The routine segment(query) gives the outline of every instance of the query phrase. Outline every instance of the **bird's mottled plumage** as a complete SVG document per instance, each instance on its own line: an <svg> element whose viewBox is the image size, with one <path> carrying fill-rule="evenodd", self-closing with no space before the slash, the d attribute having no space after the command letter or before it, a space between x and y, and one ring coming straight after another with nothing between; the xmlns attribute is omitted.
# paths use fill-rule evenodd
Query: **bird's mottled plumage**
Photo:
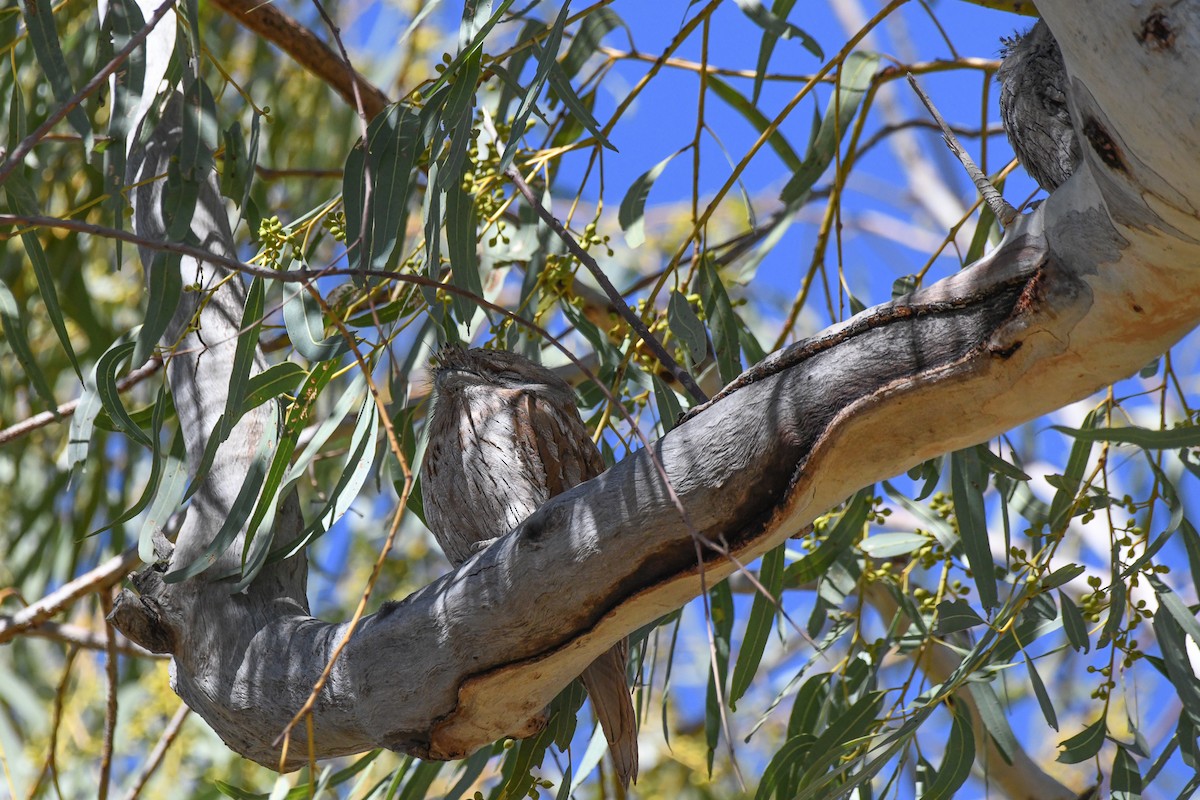
<svg viewBox="0 0 1200 800"><path fill-rule="evenodd" d="M449 347L441 349L435 360L435 400L429 423L430 433L422 470L422 496L427 524L453 565L460 565L493 539L509 533L548 499L603 472L603 460L580 417L572 388L554 373L514 353ZM581 676L611 749L618 772L625 783L637 776L636 720L626 680L627 641L623 640L594 662Z"/></svg>
<svg viewBox="0 0 1200 800"><path fill-rule="evenodd" d="M1079 143L1073 127L1067 97L1069 87L1065 66L1057 43L1045 22L1039 20L1028 32L1006 42L1005 55L997 74L1000 85L1000 113L1007 135L1020 163L1039 185L1051 192L1068 179L1081 159Z"/></svg>

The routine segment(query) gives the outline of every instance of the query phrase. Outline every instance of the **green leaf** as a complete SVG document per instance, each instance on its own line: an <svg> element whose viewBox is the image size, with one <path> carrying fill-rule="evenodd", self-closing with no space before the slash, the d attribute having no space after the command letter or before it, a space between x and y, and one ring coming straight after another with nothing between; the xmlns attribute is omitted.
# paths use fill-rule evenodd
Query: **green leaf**
<svg viewBox="0 0 1200 800"><path fill-rule="evenodd" d="M123 193L126 167L126 142L131 130L132 118L145 89L146 46L144 42L132 50L125 62L117 69L111 82L112 98L107 133L109 141L103 152L104 192L110 196L104 203L111 215L111 226L117 230L124 230L127 202ZM125 48L134 34L144 26L145 20L135 0L113 0L108 5L102 32L103 58L110 58L116 52ZM117 268L122 264L124 243L118 238L115 242Z"/></svg>
<svg viewBox="0 0 1200 800"><path fill-rule="evenodd" d="M760 135L768 128L771 122L755 105L727 83L714 76L708 76L706 80L707 85L717 96L745 118ZM803 162L780 131L776 129L769 137L767 142L791 172L795 172L801 169ZM756 77L756 86L760 78Z"/></svg>
<svg viewBox="0 0 1200 800"><path fill-rule="evenodd" d="M1200 625L1191 609L1180 600L1179 595L1164 583L1160 578L1152 574L1148 579L1155 592L1161 610L1165 609L1175 620L1183 631L1192 639L1194 644L1200 645Z"/></svg>
<svg viewBox="0 0 1200 800"><path fill-rule="evenodd" d="M95 364L83 380L83 389L70 423L66 453L68 469L74 470L76 466L85 461L89 450L96 418L103 407L96 386ZM0 294L7 290L0 283Z"/></svg>
<svg viewBox="0 0 1200 800"><path fill-rule="evenodd" d="M50 84L55 100L60 104L67 104L74 95L69 69L60 44L52 11L52 4L47 0L20 0L29 40L33 47L35 55L42 69L42 74ZM67 119L84 140L85 149L90 151L93 146L93 134L90 122L83 108L77 104L67 113Z"/></svg>
<svg viewBox="0 0 1200 800"><path fill-rule="evenodd" d="M373 120L368 127L366 147L360 139L345 161L343 184L347 242L353 268L393 269L403 248L413 167L424 148L421 113L405 102L390 106ZM425 110L431 114L438 110L438 103L445 95L435 97L431 94ZM365 190L368 172L371 183L369 201Z"/></svg>
<svg viewBox="0 0 1200 800"><path fill-rule="evenodd" d="M886 559L909 554L929 544L931 540L929 536L917 533L899 532L875 534L862 540L858 547L869 557L880 559Z"/></svg>
<svg viewBox="0 0 1200 800"><path fill-rule="evenodd" d="M988 610L999 606L994 568L988 535L983 496L987 478L976 452L972 449L957 451L951 455L951 483L955 512L966 557L971 568L982 605Z"/></svg>
<svg viewBox="0 0 1200 800"><path fill-rule="evenodd" d="M731 592L727 581L723 581L709 590L712 634L716 651L716 675L710 665L705 710L705 733L708 771L711 777L713 760L720 737L722 714L716 681L720 680L721 697L728 698L726 688L731 637L734 619L734 607Z"/></svg>
<svg viewBox="0 0 1200 800"><path fill-rule="evenodd" d="M761 75L764 73L776 40L780 38L788 39L797 38L806 49L820 60L824 60L823 51L814 39L806 32L786 21L786 17L794 4L794 0L776 0L771 11L766 9L759 0L735 0L740 9L752 20L765 31L760 49L754 95L756 103L761 86Z"/></svg>
<svg viewBox="0 0 1200 800"><path fill-rule="evenodd" d="M1112 800L1138 800L1142 797L1143 781L1135 760L1125 748L1118 744L1111 775L1111 794Z"/></svg>
<svg viewBox="0 0 1200 800"><path fill-rule="evenodd" d="M692 364L700 363L706 357L708 346L707 334L702 321L698 317L685 296L677 290L672 290L668 304L667 317L670 331L685 347Z"/></svg>
<svg viewBox="0 0 1200 800"><path fill-rule="evenodd" d="M255 277L251 281L244 304L235 353L231 369L230 379L223 418L225 428L220 438L225 439L244 412L244 402L251 372L258 349L258 344L264 312L264 284L261 277Z"/></svg>
<svg viewBox="0 0 1200 800"><path fill-rule="evenodd" d="M170 518L180 508L188 482L188 468L185 441L181 431L177 431L173 439L170 452L162 467L161 476L153 495L149 510L143 522L138 538L138 550L140 559L147 564L153 564L156 558L153 543L154 533L163 533ZM164 397L160 402L166 402Z"/></svg>
<svg viewBox="0 0 1200 800"><path fill-rule="evenodd" d="M1081 611L1075 603L1063 592L1059 591L1060 604L1063 626L1069 643L1075 651L1089 652L1090 644L1087 626Z"/></svg>
<svg viewBox="0 0 1200 800"><path fill-rule="evenodd" d="M826 704L829 696L832 674L823 673L809 678L801 687L794 700L787 727L787 738L791 739L801 734L812 734L815 739L821 721L822 711Z"/></svg>
<svg viewBox="0 0 1200 800"><path fill-rule="evenodd" d="M581 22L560 64L563 74L572 79L596 50L604 36L617 27L625 28L628 34L628 28L615 11L601 6L589 12Z"/></svg>
<svg viewBox="0 0 1200 800"><path fill-rule="evenodd" d="M960 599L944 600L937 605L937 623L936 630L939 635L944 635L968 629L980 625L987 625L986 621L976 613L966 600Z"/></svg>
<svg viewBox="0 0 1200 800"><path fill-rule="evenodd" d="M337 484L329 491L325 504L294 541L286 543L280 551L271 555L272 560L290 557L308 545L312 540L328 531L346 512L367 480L375 461L379 416L373 395L368 392L357 415L346 458L338 474ZM294 471L287 474L290 479Z"/></svg>
<svg viewBox="0 0 1200 800"><path fill-rule="evenodd" d="M183 286L180 268L180 254L158 251L154 255L147 269L148 294L145 319L138 333L131 361L135 364L142 364L149 360L175 314L182 296Z"/></svg>
<svg viewBox="0 0 1200 800"><path fill-rule="evenodd" d="M806 786L823 774L841 758L847 750L857 745L859 740L866 735L874 724L885 694L881 691L870 691L865 693L844 712L831 718L828 725L813 744L811 749L812 757L807 760L805 772L800 781L800 786Z"/></svg>
<svg viewBox="0 0 1200 800"><path fill-rule="evenodd" d="M31 263L46 310L47 315L60 341L77 376L82 380L82 373L68 332L49 264L38 236L34 230L26 229L21 233L20 238ZM3 185L11 208L15 213L34 216L39 214L37 199L26 179L24 167L13 171ZM14 100L20 99L20 91L13 94Z"/></svg>
<svg viewBox="0 0 1200 800"><path fill-rule="evenodd" d="M995 743L1000 754L1008 764L1012 764L1013 754L1020 749L995 692L990 684L979 682L968 682L967 686L974 700L984 727Z"/></svg>
<svg viewBox="0 0 1200 800"><path fill-rule="evenodd" d="M1086 569L1084 566L1076 564L1070 564L1059 568L1045 576L1040 581L1039 586L1044 590L1055 588L1065 584L1085 573Z"/></svg>
<svg viewBox="0 0 1200 800"><path fill-rule="evenodd" d="M243 530L246 522L253 512L270 465L270 446L274 437L274 429L268 425L264 430L246 472L246 478L238 494L231 505L219 530L205 550L189 563L180 565L162 577L165 583L177 583L200 574L211 567ZM194 478L193 485L200 482Z"/></svg>
<svg viewBox="0 0 1200 800"><path fill-rule="evenodd" d="M842 553L848 550L857 536L861 533L868 517L870 499L873 492L873 487L868 487L854 495L847 504L846 508L841 517L816 550L788 566L784 575L784 587L796 588L816 579L827 571Z"/></svg>
<svg viewBox="0 0 1200 800"><path fill-rule="evenodd" d="M1033 690L1047 724L1057 732L1059 729L1056 713L1050 697L1042 680L1039 675L1031 658L1025 653L1025 661Z"/></svg>
<svg viewBox="0 0 1200 800"><path fill-rule="evenodd" d="M816 737L806 733L788 739L772 757L764 771L755 795L755 800L769 800L773 797L784 798L793 796L797 788L799 776Z"/></svg>
<svg viewBox="0 0 1200 800"><path fill-rule="evenodd" d="M481 61L482 53L477 53L464 60L450 87L442 117L446 127L452 129L450 148L439 169L437 187L443 190L451 190L454 184L461 186L467 164L466 155L473 142L474 105L477 86L482 70Z"/></svg>
<svg viewBox="0 0 1200 800"><path fill-rule="evenodd" d="M659 417L664 433L668 432L674 428L676 422L683 413L682 408L674 391L656 375L650 375L651 379Z"/></svg>
<svg viewBox="0 0 1200 800"><path fill-rule="evenodd" d="M1081 732L1058 744L1064 749L1057 757L1058 762L1068 764L1081 763L1094 757L1099 751L1105 740L1106 732L1105 718L1102 716Z"/></svg>
<svg viewBox="0 0 1200 800"><path fill-rule="evenodd" d="M870 85L880 58L872 53L854 52L845 59L839 72L839 90L831 96L825 117L806 155L803 166L795 172L782 191L781 200L786 204L798 201L806 196L816 181L833 161L837 146L848 129L862 99Z"/></svg>
<svg viewBox="0 0 1200 800"><path fill-rule="evenodd" d="M602 146L617 153L616 147L604 136L603 132L594 117L575 92L570 80L563 71L557 61L551 59L548 80L553 93L561 100L575 120L584 126Z"/></svg>
<svg viewBox="0 0 1200 800"><path fill-rule="evenodd" d="M1051 503L1048 522L1050 531L1055 532L1065 529L1069 519L1068 514L1074 504L1075 497L1083 480L1092 449L1092 441L1082 435L1076 436L1062 478L1063 483L1059 486ZM1095 428L1097 413L1094 409L1085 418L1082 424L1082 430L1091 430Z"/></svg>
<svg viewBox="0 0 1200 800"><path fill-rule="evenodd" d="M510 165L518 147L520 138L524 135L530 114L541 91L549 76L551 65L556 59L569 9L569 3L564 3L545 41L533 80L526 92L511 123L511 133L497 168L497 172L503 172Z"/></svg>
<svg viewBox="0 0 1200 800"><path fill-rule="evenodd" d="M34 358L33 353L25 333L28 326L23 310L18 305L15 298L6 285L0 281L0 322L7 341L22 368L32 383L34 388L44 401L48 410L57 415L57 404L51 387Z"/></svg>
<svg viewBox="0 0 1200 800"><path fill-rule="evenodd" d="M483 289L479 271L476 236L478 227L473 198L459 185L446 187L446 225L447 247L452 269L452 284L471 295L467 296L455 293L452 300L456 318L465 325L470 323L477 304L473 298L483 298Z"/></svg>
<svg viewBox="0 0 1200 800"><path fill-rule="evenodd" d="M701 269L704 286L702 294L706 314L709 324L720 377L725 384L732 382L741 372L739 326L729 298L716 269L709 259L703 259Z"/></svg>
<svg viewBox="0 0 1200 800"><path fill-rule="evenodd" d="M785 563L785 545L781 544L763 556L758 579L769 595L765 597L761 590L755 593L742 642L731 678L729 699L730 709L736 709L736 703L745 693L757 672L777 611L777 605L781 596Z"/></svg>
<svg viewBox="0 0 1200 800"><path fill-rule="evenodd" d="M1117 636L1120 631L1125 611L1127 592L1126 586L1119 580L1114 580L1110 587L1109 613L1097 645L1103 647Z"/></svg>
<svg viewBox="0 0 1200 800"><path fill-rule="evenodd" d="M644 224L644 214L645 204L652 186L668 165L682 150L671 154L637 178L629 188L621 202L618 212L618 221L623 231L627 245L632 248L640 247L645 241Z"/></svg>
<svg viewBox="0 0 1200 800"><path fill-rule="evenodd" d="M1016 466L1005 460L1000 456L994 453L985 445L978 445L974 449L984 467L991 472L1011 479L1015 481L1027 482L1031 480L1030 476Z"/></svg>
<svg viewBox="0 0 1200 800"><path fill-rule="evenodd" d="M153 434L150 438L151 460L150 474L142 493L132 506L108 521L105 525L93 532L94 535L115 527L133 519L149 506L158 493L164 470L164 460L158 445L168 400L167 385L165 381L160 387L154 406L151 424ZM146 534L146 543L139 542L139 556L149 556L153 561L153 547L149 540L149 534ZM178 430L171 450L182 459L184 445L181 434ZM171 504L177 507L180 503L176 500ZM164 503L174 499L169 497Z"/></svg>
<svg viewBox="0 0 1200 800"><path fill-rule="evenodd" d="M1051 426L1056 430L1068 435L1081 442L1106 442L1120 444L1132 444L1145 449L1154 450L1187 448L1200 446L1200 426L1187 426L1161 430L1156 430L1132 426L1109 428L1087 428L1075 429L1062 426Z"/></svg>
<svg viewBox="0 0 1200 800"><path fill-rule="evenodd" d="M272 366L265 370L250 377L245 390L245 398L242 407L243 413L283 394L293 394L307 374L307 370L294 362L286 361Z"/></svg>
<svg viewBox="0 0 1200 800"><path fill-rule="evenodd" d="M347 344L337 332L325 338L322 310L311 296L305 284L289 283L284 290L285 299L283 307L284 322L292 345L300 355L312 362L321 362L333 359L346 352ZM291 267L292 271L302 268L303 264L296 260Z"/></svg>
<svg viewBox="0 0 1200 800"><path fill-rule="evenodd" d="M120 340L103 354L97 362L95 372L97 393L105 411L116 426L134 441L153 451L154 445L150 438L139 425L132 420L122 403L116 380L116 373L122 363L133 351L135 342Z"/></svg>
<svg viewBox="0 0 1200 800"><path fill-rule="evenodd" d="M958 790L963 786L970 775L976 752L975 742L970 715L964 703L952 703L951 708L953 719L941 766L926 792L921 796L921 800L938 800L955 797Z"/></svg>

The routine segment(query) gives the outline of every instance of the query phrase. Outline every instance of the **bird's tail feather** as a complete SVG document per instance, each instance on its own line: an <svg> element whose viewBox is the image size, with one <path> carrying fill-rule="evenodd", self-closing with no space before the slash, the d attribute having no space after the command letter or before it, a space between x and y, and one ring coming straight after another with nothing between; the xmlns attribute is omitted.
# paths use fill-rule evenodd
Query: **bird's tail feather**
<svg viewBox="0 0 1200 800"><path fill-rule="evenodd" d="M627 786L631 780L636 782L638 771L637 721L626 678L626 664L627 642L622 641L590 665L583 673L581 677L605 735L619 776L623 785Z"/></svg>

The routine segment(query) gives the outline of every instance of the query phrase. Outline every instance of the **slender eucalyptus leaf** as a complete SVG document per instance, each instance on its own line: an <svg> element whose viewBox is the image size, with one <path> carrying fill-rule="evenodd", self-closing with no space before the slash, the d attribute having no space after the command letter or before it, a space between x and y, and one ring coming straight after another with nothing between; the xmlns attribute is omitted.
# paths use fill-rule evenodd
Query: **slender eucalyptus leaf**
<svg viewBox="0 0 1200 800"><path fill-rule="evenodd" d="M782 191L781 200L786 204L799 200L807 195L816 181L833 161L836 149L841 139L847 131L862 99L870 85L880 57L872 53L857 51L848 55L839 71L838 90L831 96L825 117L804 160L802 167L795 172Z"/></svg>
<svg viewBox="0 0 1200 800"><path fill-rule="evenodd" d="M1013 754L1020 749L996 693L990 684L979 682L968 682L967 686L974 700L984 727L996 745L1001 756L1007 763L1012 764Z"/></svg>
<svg viewBox="0 0 1200 800"><path fill-rule="evenodd" d="M955 511L959 526L964 552L970 565L981 602L986 610L999 606L996 584L994 564L992 558L983 495L987 479L979 458L973 449L959 450L951 455L951 482Z"/></svg>
<svg viewBox="0 0 1200 800"><path fill-rule="evenodd" d="M980 625L987 625L986 620L979 616L966 600L960 599L944 600L937 605L937 623L936 630L939 635L945 635L968 629Z"/></svg>
<svg viewBox="0 0 1200 800"><path fill-rule="evenodd" d="M1125 748L1117 745L1112 771L1110 784L1112 800L1141 800L1143 787L1143 780L1135 760Z"/></svg>
<svg viewBox="0 0 1200 800"><path fill-rule="evenodd" d="M745 693L751 684L762 658L777 611L777 606L781 597L784 573L786 545L781 544L763 556L758 578L768 595L764 596L761 590L755 593L742 642L731 678L728 702L732 710L736 708L736 703Z"/></svg>
<svg viewBox="0 0 1200 800"><path fill-rule="evenodd" d="M57 403L53 391L35 359L26 334L28 327L24 312L7 286L0 280L0 322L8 344L37 393L41 396L48 410L57 414Z"/></svg>
<svg viewBox="0 0 1200 800"><path fill-rule="evenodd" d="M26 229L19 236L29 258L48 317L77 376L82 380L82 374L66 324L48 260L37 234L33 229ZM11 208L15 213L34 216L39 214L37 199L26 178L24 168L13 171L3 185ZM20 98L20 92L14 92L14 98Z"/></svg>
<svg viewBox="0 0 1200 800"><path fill-rule="evenodd" d="M1105 740L1106 732L1106 719L1102 716L1081 732L1059 743L1064 750L1057 757L1058 762L1066 764L1082 763L1094 757L1099 751Z"/></svg>
<svg viewBox="0 0 1200 800"><path fill-rule="evenodd" d="M942 762L935 778L930 784L926 792L921 795L921 800L942 800L946 798L954 798L969 776L975 759L976 747L970 715L964 704L956 702L951 707L953 720L947 740Z"/></svg>
<svg viewBox="0 0 1200 800"><path fill-rule="evenodd" d="M1059 728L1056 713L1050 696L1031 658L1026 653L1024 658L1034 693L1047 724L1057 732Z"/></svg>
<svg viewBox="0 0 1200 800"><path fill-rule="evenodd" d="M74 95L69 68L60 43L50 0L20 0L29 41L32 45L36 57L42 68L42 74L49 83L55 99L59 104L66 104ZM91 123L82 107L77 105L68 110L67 119L83 139L85 149L90 151L94 145Z"/></svg>
<svg viewBox="0 0 1200 800"><path fill-rule="evenodd" d="M686 297L677 290L672 290L668 303L667 316L670 332L683 343L693 364L700 363L707 354L708 340L703 323L695 313Z"/></svg>
<svg viewBox="0 0 1200 800"><path fill-rule="evenodd" d="M284 288L285 299L283 307L284 322L292 345L301 356L313 362L327 361L338 357L347 351L347 344L337 332L325 338L323 315L320 307L311 296L306 285L291 283ZM303 268L302 262L297 261L292 264L292 270Z"/></svg>
<svg viewBox="0 0 1200 800"><path fill-rule="evenodd" d="M1090 641L1086 622L1081 611L1071 598L1060 590L1059 593L1061 613L1064 630L1070 645L1075 651L1090 652Z"/></svg>
<svg viewBox="0 0 1200 800"><path fill-rule="evenodd" d="M502 172L510 165L527 127L529 118L538 97L549 76L551 65L556 59L562 37L563 29L569 13L569 3L564 2L543 44L534 77L511 122L511 132L497 168L497 172Z"/></svg>
<svg viewBox="0 0 1200 800"><path fill-rule="evenodd" d="M640 247L645 241L644 222L645 205L650 191L654 183L674 158L683 151L679 150L665 158L649 170L638 177L628 189L620 204L618 212L618 221L623 231L627 245L632 248Z"/></svg>

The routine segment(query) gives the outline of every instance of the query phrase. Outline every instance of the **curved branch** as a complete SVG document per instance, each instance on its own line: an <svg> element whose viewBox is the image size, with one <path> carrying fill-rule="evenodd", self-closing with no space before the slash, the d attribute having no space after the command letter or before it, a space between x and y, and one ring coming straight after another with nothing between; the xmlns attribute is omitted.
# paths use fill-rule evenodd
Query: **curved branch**
<svg viewBox="0 0 1200 800"><path fill-rule="evenodd" d="M1131 374L1198 324L1200 307L1180 300L1200 294L1200 170L1179 160L1200 150L1192 107L1175 102L1180 93L1098 89L1117 50L1128 63L1121 75L1162 70L1166 86L1184 86L1200 68L1200 51L1182 51L1162 60L1118 30L1103 64L1063 46L1068 68L1080 68L1074 96L1093 136L1080 169L1036 211L1013 222L999 248L971 268L911 295L864 312L768 359L651 447L698 531L725 542L742 563L768 550L856 490L946 451L978 443ZM362 621L323 689L313 714L313 750L320 759L380 746L433 758L459 758L498 737L530 733L553 696L616 640L696 596L703 585L731 574L733 562L715 559L698 567L693 541L647 452L641 450L595 479L553 499L507 536L442 579ZM304 700L346 628L308 616L302 556L270 567L240 596L205 576L168 585L154 569L136 579L142 595L124 594L121 628L137 642L172 653L175 689L236 751L271 767L279 762L271 742ZM183 280L213 290L200 319L205 342L227 342L169 361L170 379L190 458L198 458L223 406L244 289L239 281L219 282L224 270L185 256ZM276 409L268 403L239 423L195 498L170 563L187 563L209 545L242 483L256 444L276 426ZM202 193L192 229L206 248L229 259L234 248L212 183ZM162 236L161 189L149 184L138 189L135 220L140 235ZM164 128L132 162L146 175L161 174L174 132ZM287 538L302 525L294 502L281 511L275 536ZM1108 13L1093 9L1072 20L1074 25L1110 26ZM195 308L182 308L167 336L176 338ZM238 565L242 539L221 556L224 566ZM1174 11L1200 26L1200 9L1177 6ZM1045 0L1050 23L1068 3ZM1105 0L1114 18L1132 10ZM1130 95L1148 105L1130 109Z"/></svg>

